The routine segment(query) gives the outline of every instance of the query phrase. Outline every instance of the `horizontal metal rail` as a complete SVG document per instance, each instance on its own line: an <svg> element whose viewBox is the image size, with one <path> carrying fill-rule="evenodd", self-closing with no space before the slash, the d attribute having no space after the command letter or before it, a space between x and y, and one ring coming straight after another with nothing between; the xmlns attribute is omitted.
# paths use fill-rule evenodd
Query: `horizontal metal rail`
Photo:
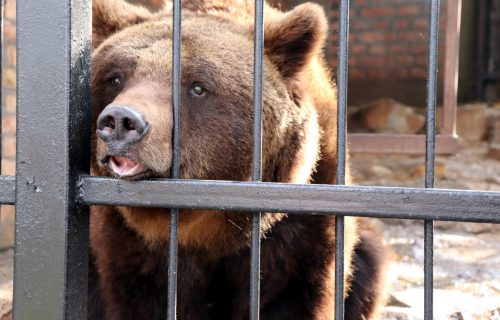
<svg viewBox="0 0 500 320"><path fill-rule="evenodd" d="M83 176L80 186L81 201L88 205L121 205L151 207L172 207L196 209L278 212L347 215L372 217L405 219L500 223L500 192L435 189L399 188L357 186L308 185L256 182L240 182L193 180L154 180L133 182L108 178Z"/></svg>
<svg viewBox="0 0 500 320"><path fill-rule="evenodd" d="M15 185L16 181L15 180L15 176L0 176L0 203L3 204L14 204L15 202Z"/></svg>

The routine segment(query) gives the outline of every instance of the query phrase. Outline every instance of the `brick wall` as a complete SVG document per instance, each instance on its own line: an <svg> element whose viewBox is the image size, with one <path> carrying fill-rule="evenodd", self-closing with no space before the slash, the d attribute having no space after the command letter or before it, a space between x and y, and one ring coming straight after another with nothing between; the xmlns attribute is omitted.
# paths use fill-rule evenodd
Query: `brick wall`
<svg viewBox="0 0 500 320"><path fill-rule="evenodd" d="M16 64L16 30L15 26L16 16L16 0L4 0L4 42L3 46L2 95L2 126L1 175L15 175L15 164L16 142L15 138L16 128L16 72L15 68ZM2 206L0 216L0 249L13 244L14 234L13 228L14 222L14 208L11 206Z"/></svg>
<svg viewBox="0 0 500 320"><path fill-rule="evenodd" d="M349 78L350 102L354 104L363 103L381 97L392 97L412 105L423 105L425 101L425 83L427 75L427 64L429 0L352 0L350 8L350 45ZM336 64L338 31L338 0L334 0L330 16L331 23L330 44L327 54L334 68ZM442 71L444 47L444 33L446 14L446 1L441 1L440 40L440 70Z"/></svg>

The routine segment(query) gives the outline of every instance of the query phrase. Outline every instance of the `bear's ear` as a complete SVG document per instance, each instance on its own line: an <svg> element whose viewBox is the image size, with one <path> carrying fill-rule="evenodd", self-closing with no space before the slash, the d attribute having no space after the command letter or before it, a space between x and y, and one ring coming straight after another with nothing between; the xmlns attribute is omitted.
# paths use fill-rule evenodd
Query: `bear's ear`
<svg viewBox="0 0 500 320"><path fill-rule="evenodd" d="M280 72L286 79L291 78L299 72L303 67L307 65L312 57L320 53L325 43L327 32L327 19L321 6L311 3L305 3L286 13L266 23L265 28L265 52L267 56L277 67Z"/></svg>
<svg viewBox="0 0 500 320"><path fill-rule="evenodd" d="M127 3L123 0L92 0L92 16L93 48L97 48L103 41L114 33L126 27L143 22L151 18L153 14L145 8Z"/></svg>

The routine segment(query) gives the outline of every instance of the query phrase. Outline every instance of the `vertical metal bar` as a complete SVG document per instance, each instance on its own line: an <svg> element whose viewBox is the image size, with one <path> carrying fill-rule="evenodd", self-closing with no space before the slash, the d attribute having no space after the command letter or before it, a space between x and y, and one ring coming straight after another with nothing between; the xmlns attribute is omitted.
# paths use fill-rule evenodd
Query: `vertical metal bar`
<svg viewBox="0 0 500 320"><path fill-rule="evenodd" d="M3 73L3 42L4 44L3 38L4 40L3 33L3 24L4 10L3 5L4 7L4 0L0 1L0 174L1 172L2 149L2 142L3 138L2 125L3 116L2 118L3 104L3 91L2 93L3 85L3 81L2 77ZM0 221L1 223L2 210L1 206L0 209Z"/></svg>
<svg viewBox="0 0 500 320"><path fill-rule="evenodd" d="M81 173L89 171L90 129L91 6L88 0L48 0L44 1L17 1L17 99L16 228L14 284L14 319L86 319L88 269L88 209L78 205L78 178Z"/></svg>
<svg viewBox="0 0 500 320"><path fill-rule="evenodd" d="M435 140L435 133L437 81L438 45L440 0L431 0L430 7L429 46L428 69L427 94L427 110L426 133L426 157L425 188L434 188ZM424 250L424 319L429 320L433 319L433 220L425 220Z"/></svg>
<svg viewBox="0 0 500 320"><path fill-rule="evenodd" d="M340 15L338 54L337 80L338 90L337 148L336 184L345 185L346 165L346 137L347 133L346 118L347 105L348 55L349 17L349 0L341 0L339 9ZM340 320L344 319L344 216L337 216L335 226L336 247L335 254L335 319Z"/></svg>
<svg viewBox="0 0 500 320"><path fill-rule="evenodd" d="M181 74L181 0L173 0L173 32L172 47L173 53L172 76L172 96L174 124L173 131L173 142L172 179L179 179L180 155L180 114L181 98L180 94ZM169 254L168 277L168 300L167 319L172 320L176 320L177 294L177 276L178 228L179 210L175 208L171 210L169 228Z"/></svg>
<svg viewBox="0 0 500 320"><path fill-rule="evenodd" d="M457 102L458 80L459 51L460 39L461 14L462 0L461 0L447 2L447 15L446 19L447 23L446 30L446 40L445 51L446 57L445 61L444 80L443 120L441 134L456 135L456 120Z"/></svg>
<svg viewBox="0 0 500 320"><path fill-rule="evenodd" d="M254 102L253 150L252 181L262 181L262 176L261 164L262 158L262 106L263 102L262 98L263 94L263 57L264 35L264 0L255 0L254 37L254 90L253 94ZM250 279L250 320L259 320L260 301L260 230L261 214L257 212L252 215Z"/></svg>

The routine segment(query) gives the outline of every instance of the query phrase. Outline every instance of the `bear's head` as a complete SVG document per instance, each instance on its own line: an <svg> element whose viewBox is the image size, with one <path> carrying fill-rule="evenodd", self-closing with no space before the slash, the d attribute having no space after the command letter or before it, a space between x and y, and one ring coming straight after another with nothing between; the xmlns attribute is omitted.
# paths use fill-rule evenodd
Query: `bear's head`
<svg viewBox="0 0 500 320"><path fill-rule="evenodd" d="M131 180L169 177L172 160L172 139L173 121L172 98L172 18L170 13L153 14L142 8L136 7L119 0L93 0L93 37L94 43L92 89L92 121L94 134L92 138L92 174ZM180 178L185 179L204 179L249 181L251 177L253 122L253 27L213 14L184 10L182 20L180 136ZM263 181L307 183L315 168L319 152L319 130L315 108L296 81L314 56L320 55L326 35L326 21L322 8L313 4L304 4L287 13L274 14L265 24L265 45L263 89ZM248 215L202 211L180 210L179 245L214 248L221 252L228 248L240 247L246 243L250 234ZM150 243L161 243L167 240L168 209L154 209L118 207L128 225ZM264 232L285 215L264 214L262 227Z"/></svg>

